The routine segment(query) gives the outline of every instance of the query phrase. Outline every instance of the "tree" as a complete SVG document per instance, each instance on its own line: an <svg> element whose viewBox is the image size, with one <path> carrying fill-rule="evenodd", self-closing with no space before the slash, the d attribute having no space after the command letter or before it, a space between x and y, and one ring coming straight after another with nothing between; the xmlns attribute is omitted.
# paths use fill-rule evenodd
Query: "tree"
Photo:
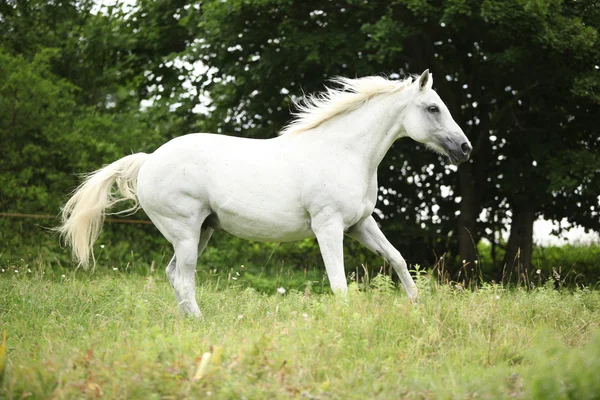
<svg viewBox="0 0 600 400"><path fill-rule="evenodd" d="M72 172L92 169L131 150L153 149L168 138L193 131L211 131L259 138L272 137L289 120L294 101L307 92L320 92L329 77L386 74L394 79L429 68L435 74L434 86L474 144L473 159L457 168L447 165L438 156L407 140L395 144L381 166L379 214L390 238L411 262L431 261L446 253L456 277L473 266L477 257L475 245L484 237L500 248L497 232L513 221L504 259L487 277L501 279L503 266L525 268L531 261L532 223L539 215L600 230L597 208L600 190L597 118L600 104L599 51L600 6L592 2L553 0L450 0L435 2L420 0L367 1L337 0L316 4L286 0L235 0L223 1L143 0L130 9L115 5L92 13L93 1L0 0L2 62L0 133L12 155L1 161L12 177L3 177L2 206L5 210L23 203L56 210L61 195L75 184ZM206 115L197 113L199 105L207 106Z"/></svg>
<svg viewBox="0 0 600 400"><path fill-rule="evenodd" d="M121 84L115 71L120 69L118 57L110 66L108 54L116 53L114 43L108 44L110 37L93 37L100 27L105 27L112 22L105 16L92 14L90 8L93 2L81 1L48 2L33 0L18 0L0 3L1 28L0 69L3 79L0 83L0 135L5 156L0 161L3 173L1 179L0 208L7 211L31 213L35 212L56 213L65 196L78 183L74 173L95 169L102 164L122 156L132 149L141 150L157 146L157 135L147 129L139 111L139 102L132 103L119 93L131 91Z"/></svg>
<svg viewBox="0 0 600 400"><path fill-rule="evenodd" d="M40 211L39 204L55 203L49 196L65 180L53 171L48 171L47 165L65 165L68 154L61 139L72 121L65 118L66 112L75 106L73 95L74 87L64 80L56 79L48 70L50 51L38 55L30 64L21 57L0 53L0 73L4 78L0 84L0 137L3 144L4 155L0 161L0 168L4 172L0 177L1 194L0 207L5 210L28 212Z"/></svg>

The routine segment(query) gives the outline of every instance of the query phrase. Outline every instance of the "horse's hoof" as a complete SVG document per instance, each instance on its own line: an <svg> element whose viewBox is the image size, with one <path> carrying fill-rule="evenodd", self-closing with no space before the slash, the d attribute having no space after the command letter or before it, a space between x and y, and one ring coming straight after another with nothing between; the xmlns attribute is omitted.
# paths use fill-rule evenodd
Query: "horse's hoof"
<svg viewBox="0 0 600 400"><path fill-rule="evenodd" d="M419 303L419 296L417 292L408 295L408 300L410 304L414 304L415 305Z"/></svg>

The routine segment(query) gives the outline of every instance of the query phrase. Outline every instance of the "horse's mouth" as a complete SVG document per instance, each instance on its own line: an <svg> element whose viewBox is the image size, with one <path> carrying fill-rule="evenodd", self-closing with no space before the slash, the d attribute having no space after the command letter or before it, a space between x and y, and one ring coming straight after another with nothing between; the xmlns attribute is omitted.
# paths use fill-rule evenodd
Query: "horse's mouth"
<svg viewBox="0 0 600 400"><path fill-rule="evenodd" d="M446 154L450 162L455 165L458 165L464 162L469 160L470 156L470 154L464 154L461 152L448 151Z"/></svg>

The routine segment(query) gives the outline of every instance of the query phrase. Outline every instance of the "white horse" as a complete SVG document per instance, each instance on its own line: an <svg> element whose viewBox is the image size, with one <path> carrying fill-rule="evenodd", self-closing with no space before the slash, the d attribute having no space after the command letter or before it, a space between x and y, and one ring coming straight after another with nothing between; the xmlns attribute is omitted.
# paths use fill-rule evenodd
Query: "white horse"
<svg viewBox="0 0 600 400"><path fill-rule="evenodd" d="M181 309L184 314L201 315L195 296L195 276L197 260L215 229L220 229L242 238L261 241L293 241L316 236L333 292L347 292L347 284L343 261L343 234L354 238L386 260L396 270L410 300L416 298L417 290L404 259L385 237L372 216L378 193L377 168L390 147L397 139L407 136L447 156L454 164L468 160L472 146L432 86L432 77L427 70L419 78L394 81L379 77L367 77L358 79L336 78L341 89L329 89L317 96L309 97L290 124L275 138L263 140L233 137L214 134L191 134L173 139L150 154L140 153L129 155L89 175L62 209L63 224L59 229L80 265L86 265L93 255L92 247L100 232L106 209L121 200L132 200L136 204L129 212L141 207L174 248L175 254L165 270ZM111 193L115 182L120 194L119 200Z"/></svg>

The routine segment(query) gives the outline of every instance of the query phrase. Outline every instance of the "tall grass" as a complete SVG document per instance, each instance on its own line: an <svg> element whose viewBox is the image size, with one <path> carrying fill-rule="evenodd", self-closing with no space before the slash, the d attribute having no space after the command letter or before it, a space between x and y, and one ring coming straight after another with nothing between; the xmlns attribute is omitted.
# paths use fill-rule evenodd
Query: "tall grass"
<svg viewBox="0 0 600 400"><path fill-rule="evenodd" d="M0 397L5 398L229 398L510 398L599 398L600 382L596 375L600 367L600 293L582 288L568 293L544 286L529 291L505 290L499 286L483 285L475 292L439 284L425 275L419 276L420 302L412 306L386 275L381 274L360 286L354 282L347 299L315 293L312 285L289 285L282 273L279 283L285 290L262 294L237 280L207 279L200 283L196 293L205 319L197 321L180 317L171 289L162 272L148 271L146 277L117 269L108 271L50 273L42 267L0 273L0 331L7 331L6 354L0 353Z"/></svg>

